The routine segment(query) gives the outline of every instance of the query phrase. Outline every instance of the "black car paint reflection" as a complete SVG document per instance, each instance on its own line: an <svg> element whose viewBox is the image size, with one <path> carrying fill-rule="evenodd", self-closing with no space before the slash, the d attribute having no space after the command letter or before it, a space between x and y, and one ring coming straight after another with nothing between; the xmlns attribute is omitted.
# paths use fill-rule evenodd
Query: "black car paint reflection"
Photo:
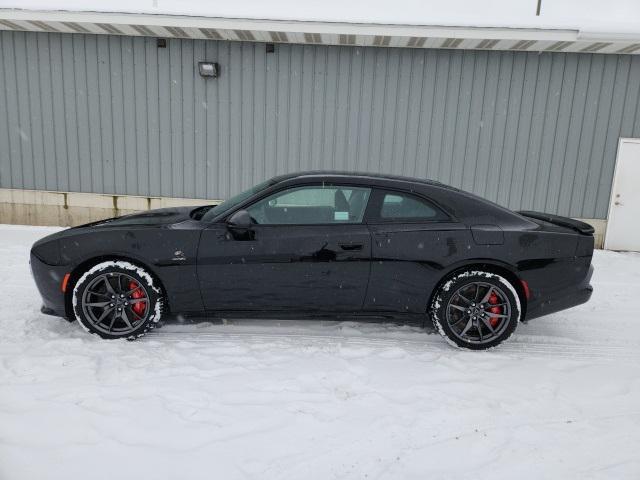
<svg viewBox="0 0 640 480"><path fill-rule="evenodd" d="M37 242L32 249L32 271L44 301L44 312L70 318L70 295L61 293L60 280L69 272L71 285L89 266L105 259L125 259L145 267L156 276L165 292L169 311L184 315L306 317L325 316L424 317L434 289L451 273L462 267L479 266L497 271L511 279L522 300L525 320L587 301L594 239L585 224L564 218L532 213L518 214L473 195L438 183L400 177L334 172L310 172L277 177L213 209L209 207L162 209L98 222L58 232ZM306 185L370 189L362 220L351 223L311 224L252 224L239 228L229 220L271 194ZM381 218L381 199L390 193L414 197L433 206L439 216L432 218Z"/></svg>

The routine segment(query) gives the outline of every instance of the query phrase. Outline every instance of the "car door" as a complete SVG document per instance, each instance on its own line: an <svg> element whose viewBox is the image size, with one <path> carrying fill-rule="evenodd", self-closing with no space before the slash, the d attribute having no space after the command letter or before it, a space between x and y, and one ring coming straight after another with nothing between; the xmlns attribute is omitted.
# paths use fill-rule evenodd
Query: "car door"
<svg viewBox="0 0 640 480"><path fill-rule="evenodd" d="M422 313L426 311L428 295L440 279L444 262L454 260L468 240L467 226L457 222L431 201L412 192L389 190L375 190L371 196L367 219L372 235L372 265L369 286L364 305L364 311L407 313Z"/></svg>
<svg viewBox="0 0 640 480"><path fill-rule="evenodd" d="M204 303L207 310L242 311L359 312L362 307L369 277L371 252L371 235L363 220L371 189L344 185L311 184L286 188L259 200L246 208L254 222L249 234L238 235L225 224L216 224L203 232L198 253L198 274Z"/></svg>

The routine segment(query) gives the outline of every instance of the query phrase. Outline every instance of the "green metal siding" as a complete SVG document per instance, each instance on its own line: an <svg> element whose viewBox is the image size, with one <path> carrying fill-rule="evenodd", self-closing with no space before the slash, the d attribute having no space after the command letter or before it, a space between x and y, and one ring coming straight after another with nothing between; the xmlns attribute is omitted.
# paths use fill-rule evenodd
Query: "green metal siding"
<svg viewBox="0 0 640 480"><path fill-rule="evenodd" d="M0 37L0 187L180 197L224 198L267 177L286 172L313 169L340 169L385 172L434 179L474 192L513 209L532 209L585 218L606 218L618 137L640 137L640 56L595 54L433 50L363 47L277 44L274 53L267 53L262 43L169 39L167 49L157 49L155 38L4 31ZM219 79L203 79L197 73L197 61L217 61L222 69Z"/></svg>

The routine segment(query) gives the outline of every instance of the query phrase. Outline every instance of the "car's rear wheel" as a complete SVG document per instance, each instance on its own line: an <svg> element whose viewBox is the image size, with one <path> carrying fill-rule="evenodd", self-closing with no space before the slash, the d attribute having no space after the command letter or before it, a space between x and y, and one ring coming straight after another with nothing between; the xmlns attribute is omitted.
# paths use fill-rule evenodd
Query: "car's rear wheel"
<svg viewBox="0 0 640 480"><path fill-rule="evenodd" d="M142 336L159 322L162 311L162 297L160 288L155 284L152 276L142 268L125 261L107 261L94 266L82 275L74 287L72 301L75 317L83 328L106 339L126 338L132 339Z"/></svg>
<svg viewBox="0 0 640 480"><path fill-rule="evenodd" d="M430 310L434 326L451 344L459 347L476 350L491 348L503 342L514 332L520 319L521 309L519 298L512 284L502 276L490 272L475 270L467 270L455 274L440 286L432 302Z"/></svg>

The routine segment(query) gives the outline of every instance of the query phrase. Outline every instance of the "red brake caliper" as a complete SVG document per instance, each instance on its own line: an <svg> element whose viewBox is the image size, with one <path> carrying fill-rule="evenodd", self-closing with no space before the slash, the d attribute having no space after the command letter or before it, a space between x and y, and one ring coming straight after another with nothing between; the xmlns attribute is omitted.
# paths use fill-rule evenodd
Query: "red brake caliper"
<svg viewBox="0 0 640 480"><path fill-rule="evenodd" d="M495 292L492 292L488 300L488 304L495 305L500 303L499 299ZM490 312L496 314L502 314L502 307L494 306L489 309ZM500 322L500 318L490 318L490 322L491 326L495 328Z"/></svg>
<svg viewBox="0 0 640 480"><path fill-rule="evenodd" d="M137 299L144 298L144 293L137 283L133 281L131 281L128 286L129 290L137 289L131 294L132 299ZM141 316L144 314L146 307L146 301L140 301L142 302L135 303L132 307L133 311L138 315Z"/></svg>

